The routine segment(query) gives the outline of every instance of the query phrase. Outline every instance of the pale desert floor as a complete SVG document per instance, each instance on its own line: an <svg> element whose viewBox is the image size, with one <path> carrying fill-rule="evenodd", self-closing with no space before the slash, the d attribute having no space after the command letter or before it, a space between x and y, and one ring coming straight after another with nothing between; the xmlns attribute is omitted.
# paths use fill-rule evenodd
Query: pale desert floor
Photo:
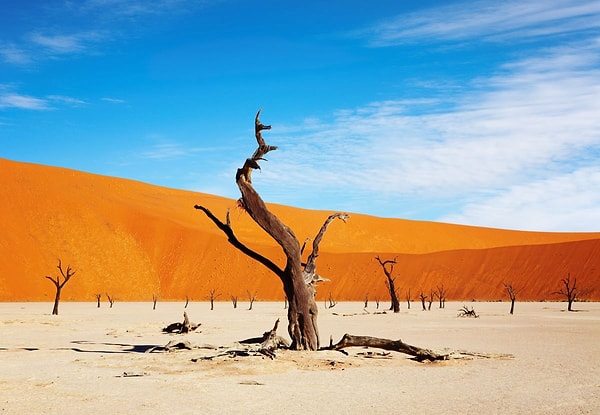
<svg viewBox="0 0 600 415"><path fill-rule="evenodd" d="M481 317L474 319L457 317L457 311L464 303L449 303L440 311L435 303L430 312L423 312L416 302L409 311L403 303L401 314L378 314L373 301L364 314L362 302L341 303L327 310L322 303L319 318L322 343L328 343L331 335L336 343L344 333L384 337L435 350L450 349L513 356L454 360L435 363L417 363L406 355L393 352L388 356L365 357L364 349L349 349L349 356L333 351L307 352L279 351L275 360L257 356L191 361L216 351L200 349L158 353L143 353L153 346L163 346L171 340L185 339L196 345L228 346L238 340L259 336L281 318L280 334L287 336L284 303L255 302L251 312L242 300L235 310L230 302L216 302L213 312L205 302L190 303L186 309L191 321L203 324L197 332L184 335L171 335L160 332L165 325L182 320L184 302L159 302L155 311L150 303L115 303L112 310L105 301L98 310L95 303L61 303L59 316L51 316L51 303L0 303L0 412L10 414L160 414L240 413L473 414L600 414L600 303L576 303L577 312L565 312L566 303L516 303L514 316L508 315L509 303L469 303Z"/></svg>

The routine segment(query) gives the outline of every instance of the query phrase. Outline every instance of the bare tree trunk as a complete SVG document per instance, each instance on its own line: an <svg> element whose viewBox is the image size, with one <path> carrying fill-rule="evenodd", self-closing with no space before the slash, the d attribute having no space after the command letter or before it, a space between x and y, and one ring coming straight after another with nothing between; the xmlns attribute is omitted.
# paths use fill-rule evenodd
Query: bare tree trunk
<svg viewBox="0 0 600 415"><path fill-rule="evenodd" d="M287 259L285 267L282 269L270 260L250 249L240 242L234 234L229 222L229 214L226 223L221 222L209 210L196 204L195 208L201 210L228 236L229 242L242 252L261 263L275 273L282 282L284 291L289 303L288 312L288 332L292 340L291 349L298 349L317 350L319 346L319 334L317 324L318 307L315 301L315 290L314 286L319 279L315 271L315 261L317 256L318 244L329 222L337 217L345 221L348 216L344 214L331 215L323 226L313 245L313 253L304 267L301 258L302 253L300 244L292 230L268 210L267 206L252 186L251 173L253 169L261 169L257 161L264 160L265 155L278 147L267 145L260 132L271 128L261 123L259 118L260 114L260 109L255 117L255 136L259 146L250 159L246 159L245 164L236 172L236 182L242 196L238 203L262 229L270 235L282 249Z"/></svg>
<svg viewBox="0 0 600 415"><path fill-rule="evenodd" d="M59 258L57 267L63 279L62 283L60 280L60 276L54 277L48 276L44 277L48 279L55 285L56 290L53 308L52 315L58 315L59 304L60 300L61 292L64 286L70 279L75 273L68 265L66 271L63 270L61 261Z"/></svg>
<svg viewBox="0 0 600 415"><path fill-rule="evenodd" d="M97 302L97 308L101 308L100 307L101 294L95 294L95 295Z"/></svg>
<svg viewBox="0 0 600 415"><path fill-rule="evenodd" d="M396 263L396 259L382 261L378 255L376 259L381 266L387 279L386 281L386 285L389 291L391 303L390 308L394 313L398 313L400 310L400 306L396 291L395 284L395 279L392 275L394 267Z"/></svg>
<svg viewBox="0 0 600 415"><path fill-rule="evenodd" d="M254 301L255 302L257 295L257 293L251 294L250 291L247 291L248 296L249 300L249 309L247 310L252 310L253 306Z"/></svg>
<svg viewBox="0 0 600 415"><path fill-rule="evenodd" d="M406 344L400 340L392 340L366 336L358 336L345 334L337 344L331 345L324 349L331 350L341 350L348 347L370 347L399 352L407 354L414 357L418 361L431 360L429 361L440 360L447 360L449 356L438 354L430 350Z"/></svg>
<svg viewBox="0 0 600 415"><path fill-rule="evenodd" d="M427 298L428 297L424 295L422 291L421 291L419 295L421 300L422 306L422 310L425 311L426 311L426 308L425 301Z"/></svg>
<svg viewBox="0 0 600 415"><path fill-rule="evenodd" d="M570 272L566 278L561 279L561 283L563 284L564 288L562 288L558 291L554 292L554 294L559 294L565 296L567 300L568 304L568 311L572 311L572 305L575 300L580 296L582 292L577 288L577 279L575 278L571 285L571 278Z"/></svg>

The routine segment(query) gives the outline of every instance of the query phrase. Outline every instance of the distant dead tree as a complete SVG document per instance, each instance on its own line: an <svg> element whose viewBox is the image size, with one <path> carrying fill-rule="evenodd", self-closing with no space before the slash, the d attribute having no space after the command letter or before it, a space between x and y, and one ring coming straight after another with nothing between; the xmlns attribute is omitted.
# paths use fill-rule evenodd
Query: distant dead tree
<svg viewBox="0 0 600 415"><path fill-rule="evenodd" d="M97 302L97 308L100 308L100 304L101 296L103 294L95 294L95 295Z"/></svg>
<svg viewBox="0 0 600 415"><path fill-rule="evenodd" d="M329 303L328 308L333 308L337 303L334 299L330 291L328 299Z"/></svg>
<svg viewBox="0 0 600 415"><path fill-rule="evenodd" d="M399 302L397 296L395 285L395 279L392 275L394 267L397 262L395 257L393 260L383 260L378 256L374 259L376 259L381 266L386 277L386 286L390 294L391 303L390 310L393 310L394 313L398 313L400 311L400 307Z"/></svg>
<svg viewBox="0 0 600 415"><path fill-rule="evenodd" d="M379 309L380 305L380 302L379 297L376 297L375 299L376 305L376 309Z"/></svg>
<svg viewBox="0 0 600 415"><path fill-rule="evenodd" d="M157 309L156 308L156 305L158 300L158 296L157 294L153 294L152 298L153 306L153 310Z"/></svg>
<svg viewBox="0 0 600 415"><path fill-rule="evenodd" d="M107 299L109 302L109 308L112 308L115 301L115 298L110 296L107 292L106 295Z"/></svg>
<svg viewBox="0 0 600 415"><path fill-rule="evenodd" d="M420 296L422 306L422 310L425 311L426 311L426 307L425 302L427 298L428 297L424 295L423 291L420 291L419 298Z"/></svg>
<svg viewBox="0 0 600 415"><path fill-rule="evenodd" d="M437 294L439 301L439 308L445 308L445 305L447 292L443 284L442 285L437 287Z"/></svg>
<svg viewBox="0 0 600 415"><path fill-rule="evenodd" d="M231 300L233 305L233 308L236 309L237 307L238 300L238 296L230 295Z"/></svg>
<svg viewBox="0 0 600 415"><path fill-rule="evenodd" d="M257 292L254 292L253 294L248 290L247 289L247 293L249 300L249 306L248 310L252 310L253 306L253 304L255 301L257 297Z"/></svg>
<svg viewBox="0 0 600 415"><path fill-rule="evenodd" d="M410 310L411 306L411 292L410 288L409 288L406 293L407 308Z"/></svg>
<svg viewBox="0 0 600 415"><path fill-rule="evenodd" d="M568 305L568 311L572 311L572 303L576 301L583 292L577 287L577 280L575 277L572 282L570 273L568 273L567 277L560 280L563 286L560 290L553 292L553 294L557 294L562 295L567 299Z"/></svg>
<svg viewBox="0 0 600 415"><path fill-rule="evenodd" d="M504 286L508 294L511 301L510 314L512 315L514 311L514 305L516 298L517 295L520 290L516 290L512 285L513 284L508 284L504 283Z"/></svg>
<svg viewBox="0 0 600 415"><path fill-rule="evenodd" d="M61 275L56 277L44 276L51 281L55 286L56 290L52 315L58 315L58 311L60 298L62 289L65 285L75 273L68 265L66 271L62 268L61 260L59 258L57 267ZM60 276L62 276L62 281L60 280Z"/></svg>
<svg viewBox="0 0 600 415"><path fill-rule="evenodd" d="M220 292L219 294L216 289L211 289L209 292L209 296L206 298L209 300L210 304L210 309L211 311L214 310L214 300L220 296Z"/></svg>
<svg viewBox="0 0 600 415"><path fill-rule="evenodd" d="M432 304L435 299L435 297L436 293L432 290L434 289L430 289L430 292L428 304L428 311L432 310L431 309Z"/></svg>
<svg viewBox="0 0 600 415"><path fill-rule="evenodd" d="M473 306L470 310L469 307L465 305L459 310L458 316L461 317L468 317L477 318L479 317L476 313Z"/></svg>
<svg viewBox="0 0 600 415"><path fill-rule="evenodd" d="M365 296L364 303L364 308L367 308L368 306L369 295L368 294Z"/></svg>
<svg viewBox="0 0 600 415"><path fill-rule="evenodd" d="M189 303L189 296L186 295L186 300L184 306L184 308L188 308L187 307Z"/></svg>

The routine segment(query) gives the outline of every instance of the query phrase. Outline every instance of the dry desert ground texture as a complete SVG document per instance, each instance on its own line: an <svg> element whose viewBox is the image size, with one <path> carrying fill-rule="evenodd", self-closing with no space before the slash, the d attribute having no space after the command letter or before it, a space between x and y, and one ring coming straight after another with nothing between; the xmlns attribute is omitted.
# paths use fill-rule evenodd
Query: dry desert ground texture
<svg viewBox="0 0 600 415"><path fill-rule="evenodd" d="M600 414L600 302L575 303L576 312L566 312L566 302L518 302L511 317L508 302L469 302L480 318L457 318L457 311L465 303L451 302L442 310L435 304L430 311L423 311L416 301L409 311L404 303L399 314L382 313L389 304L370 303L365 311L363 302L341 302L331 309L320 304L319 324L323 343L328 343L331 335L336 343L344 333L401 339L406 343L439 351L446 349L483 353L490 357L474 357L422 364L401 353L350 348L348 356L336 351L303 352L280 350L274 360L261 356L232 357L223 356L204 361L199 358L217 354L218 350L199 347L232 345L237 341L260 335L271 328L278 317L283 321L278 333L287 337L284 302L255 302L252 310L241 300L235 310L230 302L217 302L212 312L208 302L192 302L184 309L184 302L158 302L154 311L151 302L116 302L111 309L105 301L99 309L94 302L61 302L59 316L51 315L51 302L0 302L0 411L9 414L60 414L91 413L124 414L272 413L471 414ZM184 310L200 328L195 332L181 335L161 333L164 326L182 319ZM148 353L153 346L163 346L172 340L187 340L198 349Z"/></svg>

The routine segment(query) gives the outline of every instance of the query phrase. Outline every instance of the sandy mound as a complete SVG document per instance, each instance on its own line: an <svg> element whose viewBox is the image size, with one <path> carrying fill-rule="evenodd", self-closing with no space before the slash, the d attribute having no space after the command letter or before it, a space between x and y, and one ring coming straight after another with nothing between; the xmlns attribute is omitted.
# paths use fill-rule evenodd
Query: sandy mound
<svg viewBox="0 0 600 415"><path fill-rule="evenodd" d="M227 209L231 209L232 225L238 237L254 249L280 262L281 250L236 206L235 201L210 195L164 188L133 181L89 174L72 170L0 160L0 227L3 233L0 243L0 301L46 300L53 299L54 287L44 276L57 274L57 258L78 272L63 290L63 300L92 300L97 293L107 293L122 301L151 299L154 294L163 299L204 299L213 288L220 293L219 300L229 300L231 294L245 299L248 290L263 300L283 299L280 282L263 267L239 253L228 244L224 236L194 205L203 204L224 220ZM320 301L332 296L337 300L387 299L383 273L373 257L399 258L395 271L400 298L410 288L414 298L421 289L426 292L443 283L450 299L506 299L502 284L508 282L521 289L519 300L561 299L551 293L559 288L559 281L568 273L577 278L579 286L587 288L586 299L600 299L600 233L547 233L512 231L397 219L388 219L352 214L349 223L332 223L322 243L318 265L320 273L332 281L321 287L318 296ZM294 230L299 240L314 236L329 212L304 210L271 204L273 211Z"/></svg>

